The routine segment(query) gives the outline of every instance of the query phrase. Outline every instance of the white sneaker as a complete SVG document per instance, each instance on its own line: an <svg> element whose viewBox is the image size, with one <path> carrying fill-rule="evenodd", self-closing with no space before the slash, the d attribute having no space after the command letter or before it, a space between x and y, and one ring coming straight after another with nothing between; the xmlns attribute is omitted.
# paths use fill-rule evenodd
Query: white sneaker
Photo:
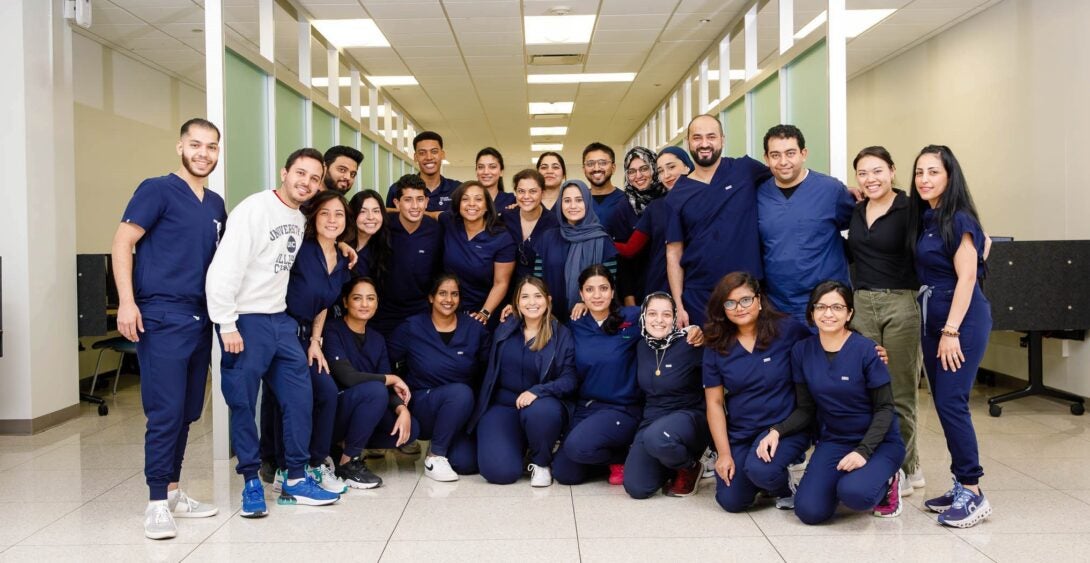
<svg viewBox="0 0 1090 563"><path fill-rule="evenodd" d="M430 455L424 461L425 470L424 475L436 481L443 482L450 482L459 480L459 476L452 468L447 458L443 456Z"/></svg>
<svg viewBox="0 0 1090 563"><path fill-rule="evenodd" d="M331 465L323 464L316 467L307 466L306 471L323 490L333 493L340 494L346 493L349 487L343 480L337 477Z"/></svg>
<svg viewBox="0 0 1090 563"><path fill-rule="evenodd" d="M176 537L177 533L177 527L167 501L153 501L149 503L145 511L144 528L146 537L150 539L168 539Z"/></svg>
<svg viewBox="0 0 1090 563"><path fill-rule="evenodd" d="M218 513L218 507L211 505L202 503L189 497L184 491L178 489L168 496L168 504L174 518L202 518L214 516Z"/></svg>
<svg viewBox="0 0 1090 563"><path fill-rule="evenodd" d="M540 466L532 463L528 465L528 469L531 473L531 477L530 481L531 487L547 487L551 486L552 482L551 470L549 466Z"/></svg>
<svg viewBox="0 0 1090 563"><path fill-rule="evenodd" d="M910 481L904 474L904 470L898 470L901 471L901 477L899 481L899 487L900 497L904 498L912 495L914 488Z"/></svg>
<svg viewBox="0 0 1090 563"><path fill-rule="evenodd" d="M906 481L911 484L912 487L918 489L922 489L926 488L926 481L921 466L917 466L916 470L907 476Z"/></svg>
<svg viewBox="0 0 1090 563"><path fill-rule="evenodd" d="M703 471L701 477L705 479L712 478L715 474L715 466L717 459L717 453L708 447L704 452L700 460L703 467Z"/></svg>

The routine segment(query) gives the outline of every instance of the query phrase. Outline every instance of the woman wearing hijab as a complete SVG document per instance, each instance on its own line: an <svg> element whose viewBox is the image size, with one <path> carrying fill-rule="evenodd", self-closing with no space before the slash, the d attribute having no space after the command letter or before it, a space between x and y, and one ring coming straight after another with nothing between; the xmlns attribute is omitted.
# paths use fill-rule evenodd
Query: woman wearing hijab
<svg viewBox="0 0 1090 563"><path fill-rule="evenodd" d="M637 216L642 215L643 211L652 201L665 195L665 188L659 180L656 164L658 156L652 151L644 147L637 146L628 151L624 159L624 168L626 176L624 191L631 205Z"/></svg>
<svg viewBox="0 0 1090 563"><path fill-rule="evenodd" d="M535 276L544 280L553 298L553 310L560 321L565 322L570 318L571 307L580 302L579 274L591 264L604 264L614 276L616 272L616 250L593 208L590 190L581 180L570 180L562 187L559 203L554 209L560 224L560 228L547 231L540 240L535 267Z"/></svg>
<svg viewBox="0 0 1090 563"><path fill-rule="evenodd" d="M625 463L624 486L630 497L640 499L649 498L661 488L667 496L685 497L696 493L703 469L699 459L710 441L709 429L705 419L705 400L701 382L702 334L698 327L692 326L682 329L677 326L674 301L668 293L657 292L648 295L643 304L640 319L643 340L637 346L637 383L645 399L643 416ZM690 344L686 338L691 332L697 345Z"/></svg>

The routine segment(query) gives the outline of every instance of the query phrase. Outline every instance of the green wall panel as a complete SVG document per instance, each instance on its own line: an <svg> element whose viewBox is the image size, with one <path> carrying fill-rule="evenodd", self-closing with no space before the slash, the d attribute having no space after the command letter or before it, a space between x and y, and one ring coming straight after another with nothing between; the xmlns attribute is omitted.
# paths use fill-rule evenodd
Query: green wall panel
<svg viewBox="0 0 1090 563"><path fill-rule="evenodd" d="M339 140L337 144L358 148L358 144L355 138L356 132L351 126L341 120L339 123Z"/></svg>
<svg viewBox="0 0 1090 563"><path fill-rule="evenodd" d="M311 146L323 153L333 145L334 117L316 104L312 104L312 139Z"/></svg>
<svg viewBox="0 0 1090 563"><path fill-rule="evenodd" d="M231 51L227 51L225 58L225 108L226 122L224 126L226 201L230 208L249 195L271 186L268 176L269 168L265 163L269 139L267 132L267 100L265 82L267 74Z"/></svg>
<svg viewBox="0 0 1090 563"><path fill-rule="evenodd" d="M732 157L744 155L746 151L746 126L745 105L743 97L725 109L721 117L724 127L724 147L723 154Z"/></svg>
<svg viewBox="0 0 1090 563"><path fill-rule="evenodd" d="M298 149L303 147L305 143L304 124L304 113L305 101L303 97L281 82L277 80L275 88L276 161L271 169L278 171L282 168L289 154Z"/></svg>
<svg viewBox="0 0 1090 563"><path fill-rule="evenodd" d="M375 181L376 162L374 142L365 136L361 135L361 142L360 149L364 156L364 160L360 168L358 176L360 180L361 189L375 189L384 195L387 187Z"/></svg>
<svg viewBox="0 0 1090 563"><path fill-rule="evenodd" d="M753 131L752 157L763 162L763 138L768 129L775 125L781 123L779 82L778 73L759 85L752 91Z"/></svg>
<svg viewBox="0 0 1090 563"><path fill-rule="evenodd" d="M390 185L397 179L392 177L392 172L390 162L390 155L387 149L380 146L378 149L378 153L377 162L379 174L379 185L385 187Z"/></svg>
<svg viewBox="0 0 1090 563"><path fill-rule="evenodd" d="M822 41L791 62L789 66L787 101L789 121L801 129L805 138L808 151L807 167L828 174L830 169L828 104L828 55L826 43Z"/></svg>

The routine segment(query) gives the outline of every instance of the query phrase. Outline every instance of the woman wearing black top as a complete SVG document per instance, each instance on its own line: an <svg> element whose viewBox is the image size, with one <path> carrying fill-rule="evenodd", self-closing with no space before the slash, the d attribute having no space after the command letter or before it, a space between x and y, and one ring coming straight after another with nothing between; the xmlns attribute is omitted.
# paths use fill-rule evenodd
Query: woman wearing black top
<svg viewBox="0 0 1090 563"><path fill-rule="evenodd" d="M851 322L852 328L887 349L892 390L906 452L902 468L908 477L900 482L902 496L909 496L915 488L923 488L926 484L919 463L916 441L918 386L920 371L920 332L921 316L916 299L916 291L919 286L913 264L913 256L908 245L909 200L905 193L892 187L895 171L894 163L888 151L879 145L861 149L853 162L859 187L868 198L856 206L850 223L848 245L854 264L854 293L856 313Z"/></svg>

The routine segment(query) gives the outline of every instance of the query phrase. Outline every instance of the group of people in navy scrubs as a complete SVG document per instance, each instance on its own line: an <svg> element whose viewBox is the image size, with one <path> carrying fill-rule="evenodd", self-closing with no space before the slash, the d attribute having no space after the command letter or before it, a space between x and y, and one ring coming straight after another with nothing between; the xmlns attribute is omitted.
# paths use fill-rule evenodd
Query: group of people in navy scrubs
<svg viewBox="0 0 1090 563"><path fill-rule="evenodd" d="M687 147L633 148L623 157L624 188L612 185L617 159L612 147L595 141L582 152L585 181L570 178L562 155L548 152L504 186L504 156L491 146L476 154L476 179L462 183L442 176L443 138L428 130L412 141L418 173L402 176L383 195L371 188L349 194L364 155L350 147L296 150L285 160L277 189L259 191L237 203L228 217L223 199L205 186L218 161L220 132L201 118L183 123L178 144L179 171L142 182L125 210L113 244L121 334L137 343L147 424L145 470L150 498L145 514L145 535L158 540L177 536L176 518L213 516L218 508L192 499L178 487L189 425L200 416L214 333L221 348L222 393L231 411L232 444L244 482L240 515L251 519L269 515L264 484L271 483L278 505L333 505L350 490L380 487L383 479L367 467L367 457L422 452L425 477L445 483L473 473L494 484L576 485L602 477L635 499L695 494L703 478L714 478L716 503L730 513L759 509L765 499L810 525L828 522L841 506L889 519L902 513L902 498L925 485L916 442L918 387L924 370L951 456L952 488L924 502L942 524L965 528L983 521L993 510L980 488L981 464L967 399L991 332L990 305L979 288L989 245L959 163L948 146L928 145L917 155L908 192L893 188L896 169L888 150L865 147L854 160L857 189L806 167L805 135L793 125L776 125L763 137L764 160L722 157L723 125L705 114L687 126Z"/></svg>

